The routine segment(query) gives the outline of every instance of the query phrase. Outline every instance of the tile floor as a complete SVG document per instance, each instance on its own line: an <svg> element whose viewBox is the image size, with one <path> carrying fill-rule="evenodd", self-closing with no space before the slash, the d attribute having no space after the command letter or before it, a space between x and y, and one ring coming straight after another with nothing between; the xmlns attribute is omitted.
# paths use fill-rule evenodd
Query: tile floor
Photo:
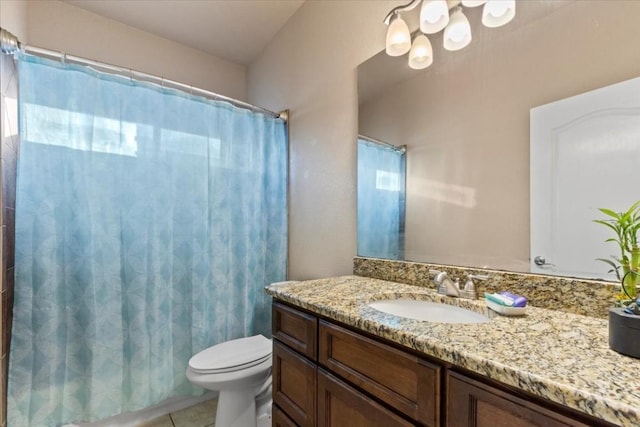
<svg viewBox="0 0 640 427"><path fill-rule="evenodd" d="M211 427L215 425L215 414L217 406L217 399L212 399L199 404L155 419L141 425L138 427Z"/></svg>

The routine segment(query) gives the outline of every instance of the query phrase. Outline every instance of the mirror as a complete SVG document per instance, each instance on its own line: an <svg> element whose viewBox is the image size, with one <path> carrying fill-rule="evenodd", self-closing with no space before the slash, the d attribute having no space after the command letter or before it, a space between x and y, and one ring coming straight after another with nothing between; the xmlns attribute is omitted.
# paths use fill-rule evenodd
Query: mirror
<svg viewBox="0 0 640 427"><path fill-rule="evenodd" d="M539 106L640 76L640 51L632 41L640 39L640 28L635 17L640 16L640 2L616 1L547 1L519 1L515 19L504 27L487 29L481 25L481 8L465 9L473 35L472 43L461 51L451 52L443 50L441 32L430 37L434 50L434 62L428 69L415 71L409 68L407 55L389 58L384 51L358 66L359 134L396 146L406 146L406 198L402 254L405 260L525 272L530 272L530 110ZM592 218L599 216L594 206ZM373 256L359 251L359 256ZM602 231L593 225L594 233Z"/></svg>

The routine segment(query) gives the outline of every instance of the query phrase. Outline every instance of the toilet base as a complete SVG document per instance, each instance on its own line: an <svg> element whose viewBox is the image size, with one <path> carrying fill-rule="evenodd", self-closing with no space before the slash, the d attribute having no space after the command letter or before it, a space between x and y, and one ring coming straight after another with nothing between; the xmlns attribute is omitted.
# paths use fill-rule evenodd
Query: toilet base
<svg viewBox="0 0 640 427"><path fill-rule="evenodd" d="M267 412L269 413L265 413L258 417L256 423L256 427L271 427L272 425L272 420L271 411Z"/></svg>
<svg viewBox="0 0 640 427"><path fill-rule="evenodd" d="M216 414L215 425L218 427L247 427L256 425L256 411L255 396L244 391L221 391L218 398L218 407Z"/></svg>
<svg viewBox="0 0 640 427"><path fill-rule="evenodd" d="M271 377L270 373L258 389L251 393L247 393L247 390L222 390L219 392L215 423L216 427L271 427L271 407L272 403L271 394Z"/></svg>

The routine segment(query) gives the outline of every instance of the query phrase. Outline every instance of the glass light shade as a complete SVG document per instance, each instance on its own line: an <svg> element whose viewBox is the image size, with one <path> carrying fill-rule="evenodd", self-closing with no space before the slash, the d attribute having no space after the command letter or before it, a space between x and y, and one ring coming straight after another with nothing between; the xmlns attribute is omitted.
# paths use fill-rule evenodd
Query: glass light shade
<svg viewBox="0 0 640 427"><path fill-rule="evenodd" d="M482 18L482 22L486 27L495 28L504 25L509 22L514 18L515 14L516 3L515 0L490 0L484 5Z"/></svg>
<svg viewBox="0 0 640 427"><path fill-rule="evenodd" d="M433 61L433 51L432 46L428 38L423 33L414 39L409 56L409 66L413 69L424 69L431 65Z"/></svg>
<svg viewBox="0 0 640 427"><path fill-rule="evenodd" d="M400 56L408 52L411 47L411 36L407 25L403 19L398 15L390 24L387 32L386 41L386 53L390 56Z"/></svg>
<svg viewBox="0 0 640 427"><path fill-rule="evenodd" d="M444 34L444 39L443 44L444 48L450 51L454 51L459 50L467 46L472 41L471 28L469 22L466 16L462 13L462 9L458 7L451 16L450 22L445 29Z"/></svg>
<svg viewBox="0 0 640 427"><path fill-rule="evenodd" d="M420 30L426 34L433 34L445 28L449 21L449 13L446 0L423 0L420 15Z"/></svg>
<svg viewBox="0 0 640 427"><path fill-rule="evenodd" d="M486 0L462 0L462 5L466 7L475 7L480 6L486 3L488 1Z"/></svg>

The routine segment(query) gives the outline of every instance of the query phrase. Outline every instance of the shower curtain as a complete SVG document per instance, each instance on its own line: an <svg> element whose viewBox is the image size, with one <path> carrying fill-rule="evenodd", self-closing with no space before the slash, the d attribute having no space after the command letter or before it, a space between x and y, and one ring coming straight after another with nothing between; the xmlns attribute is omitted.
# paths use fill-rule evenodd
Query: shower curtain
<svg viewBox="0 0 640 427"><path fill-rule="evenodd" d="M184 374L190 357L201 349L226 340L257 333L270 334L270 304L262 289L266 284L285 279L287 242L286 189L287 154L285 124L278 119L160 87L88 69L25 55L19 57L19 106L21 145L17 187L15 300L9 376L8 419L11 426L52 426L78 421L90 421L148 406L171 396L202 393L188 382Z"/></svg>
<svg viewBox="0 0 640 427"><path fill-rule="evenodd" d="M406 160L405 151L373 142L360 138L358 142L357 203L357 248L359 256L389 259L404 259L405 184L405 176Z"/></svg>

